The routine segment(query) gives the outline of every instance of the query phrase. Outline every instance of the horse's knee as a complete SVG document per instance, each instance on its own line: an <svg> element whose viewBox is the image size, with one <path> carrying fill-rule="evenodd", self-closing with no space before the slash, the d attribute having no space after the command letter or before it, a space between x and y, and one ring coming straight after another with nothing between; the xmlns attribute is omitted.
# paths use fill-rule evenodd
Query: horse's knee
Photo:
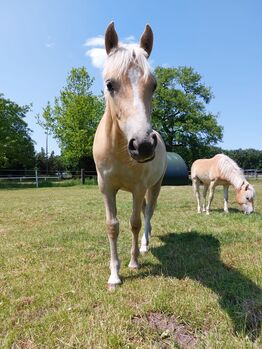
<svg viewBox="0 0 262 349"><path fill-rule="evenodd" d="M137 219L132 219L131 217L130 223L132 232L135 233L137 233L138 234L141 228L142 223L141 222L141 218Z"/></svg>
<svg viewBox="0 0 262 349"><path fill-rule="evenodd" d="M116 219L112 219L106 222L107 228L107 232L109 237L114 239L115 237L116 239L119 233L119 223L117 219L115 218Z"/></svg>

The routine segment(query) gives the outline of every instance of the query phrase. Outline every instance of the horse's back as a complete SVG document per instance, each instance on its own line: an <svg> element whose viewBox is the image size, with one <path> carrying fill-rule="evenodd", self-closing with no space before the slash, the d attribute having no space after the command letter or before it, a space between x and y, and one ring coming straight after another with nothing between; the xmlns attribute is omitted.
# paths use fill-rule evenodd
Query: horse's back
<svg viewBox="0 0 262 349"><path fill-rule="evenodd" d="M215 156L209 159L199 159L194 162L193 163L191 169L191 177L196 180L198 179L202 182L207 184L211 181L212 181L216 180L218 184L219 183L224 184L225 180L221 176L221 170L219 166L219 164L220 160L224 158L226 156L223 154L216 154Z"/></svg>
<svg viewBox="0 0 262 349"><path fill-rule="evenodd" d="M210 173L209 172L211 165L210 159L199 159L194 161L191 167L191 174L192 178L199 177L200 175L200 177L204 174Z"/></svg>

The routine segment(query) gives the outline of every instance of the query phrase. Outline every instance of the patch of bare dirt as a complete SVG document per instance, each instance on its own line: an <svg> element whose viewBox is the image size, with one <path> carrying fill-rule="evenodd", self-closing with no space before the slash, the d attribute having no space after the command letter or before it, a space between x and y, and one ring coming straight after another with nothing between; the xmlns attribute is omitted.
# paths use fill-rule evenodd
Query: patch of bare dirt
<svg viewBox="0 0 262 349"><path fill-rule="evenodd" d="M34 343L29 339L24 340L20 341L17 343L13 343L12 347L10 348L13 349L38 349Z"/></svg>
<svg viewBox="0 0 262 349"><path fill-rule="evenodd" d="M133 322L142 326L148 326L154 330L158 333L159 337L158 343L162 342L161 343L161 348L163 349L168 348L175 343L179 348L184 349L188 349L196 347L197 342L196 338L192 329L187 325L180 323L174 315L168 315L156 312L152 312L142 317L136 316L133 318Z"/></svg>

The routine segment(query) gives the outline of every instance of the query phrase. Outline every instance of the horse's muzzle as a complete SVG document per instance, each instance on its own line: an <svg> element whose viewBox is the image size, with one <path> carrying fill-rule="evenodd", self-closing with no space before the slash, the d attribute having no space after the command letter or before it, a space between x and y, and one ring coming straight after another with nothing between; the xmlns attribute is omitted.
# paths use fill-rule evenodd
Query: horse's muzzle
<svg viewBox="0 0 262 349"><path fill-rule="evenodd" d="M153 132L148 135L148 137L144 139L140 142L137 139L133 138L129 141L128 145L128 149L130 156L138 162L141 163L147 162L153 160L155 156L155 150L157 143L157 138L156 134Z"/></svg>

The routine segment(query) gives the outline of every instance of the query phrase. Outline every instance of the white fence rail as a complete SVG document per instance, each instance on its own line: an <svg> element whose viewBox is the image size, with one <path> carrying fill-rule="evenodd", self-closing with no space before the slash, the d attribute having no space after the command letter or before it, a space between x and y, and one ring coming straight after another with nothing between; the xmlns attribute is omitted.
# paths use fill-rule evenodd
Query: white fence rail
<svg viewBox="0 0 262 349"><path fill-rule="evenodd" d="M31 182L35 183L36 187L38 187L40 182L56 181L60 181L72 179L81 179L81 182L84 183L86 177L96 177L96 171L83 171L85 170L77 171L72 172L74 173L66 172L59 172L47 174L43 174L37 170L24 170L26 171L20 170L0 170L0 183L11 181L14 182Z"/></svg>
<svg viewBox="0 0 262 349"><path fill-rule="evenodd" d="M96 178L96 171L83 171L85 170L77 171L72 172L74 173L66 172L61 172L46 174L42 174L37 170L24 171L8 170L5 175L5 170L0 170L0 183L8 181L20 182L31 182L35 183L36 187L38 187L40 182L57 181L61 181L71 179L81 179L81 182L84 183L86 177ZM243 171L246 178L255 180L262 179L262 170L254 169L244 169ZM189 171L189 178L191 177Z"/></svg>

